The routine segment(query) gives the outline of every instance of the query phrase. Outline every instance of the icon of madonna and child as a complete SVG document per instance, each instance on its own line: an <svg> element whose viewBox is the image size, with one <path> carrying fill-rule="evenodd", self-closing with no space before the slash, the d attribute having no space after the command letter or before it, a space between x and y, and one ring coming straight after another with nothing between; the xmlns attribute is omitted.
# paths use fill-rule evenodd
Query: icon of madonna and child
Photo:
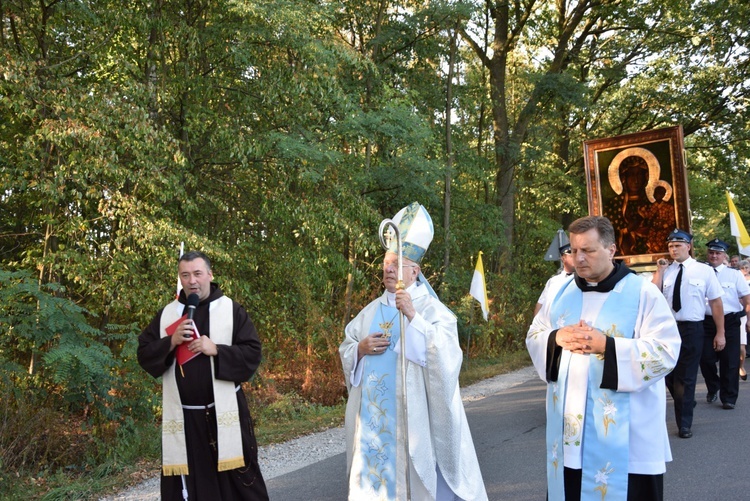
<svg viewBox="0 0 750 501"><path fill-rule="evenodd" d="M622 256L661 253L667 252L667 236L676 226L676 211L673 196L673 189L668 181L661 179L661 168L658 160L652 152L642 147L629 147L616 154L607 168L607 175L611 192L605 188L602 192L602 214L609 218L616 231L618 254Z"/></svg>

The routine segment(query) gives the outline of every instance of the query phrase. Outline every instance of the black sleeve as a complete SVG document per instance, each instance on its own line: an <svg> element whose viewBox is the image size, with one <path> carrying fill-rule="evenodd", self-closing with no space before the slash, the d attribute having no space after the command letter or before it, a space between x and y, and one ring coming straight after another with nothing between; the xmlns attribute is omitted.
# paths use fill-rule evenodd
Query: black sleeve
<svg viewBox="0 0 750 501"><path fill-rule="evenodd" d="M605 389L617 390L618 386L618 376L616 352L615 339L611 337L607 337L604 355L604 363L602 379L600 388Z"/></svg>
<svg viewBox="0 0 750 501"><path fill-rule="evenodd" d="M142 368L154 377L160 377L172 365L174 357L174 350L171 350L171 340L169 336L162 338L160 336L160 323L161 315L163 310L160 310L147 327L143 330L138 339L137 359Z"/></svg>
<svg viewBox="0 0 750 501"><path fill-rule="evenodd" d="M562 347L557 345L556 338L557 328L550 333L548 340L546 363L546 374L547 382L554 382L558 380L561 355L563 350Z"/></svg>

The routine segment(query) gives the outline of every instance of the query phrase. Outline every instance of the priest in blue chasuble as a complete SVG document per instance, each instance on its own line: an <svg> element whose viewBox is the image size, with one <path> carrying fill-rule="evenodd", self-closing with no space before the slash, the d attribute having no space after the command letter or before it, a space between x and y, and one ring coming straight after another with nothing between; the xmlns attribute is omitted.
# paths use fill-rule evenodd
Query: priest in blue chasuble
<svg viewBox="0 0 750 501"><path fill-rule="evenodd" d="M572 222L569 229L575 273L543 307L529 328L526 344L538 374L547 384L546 470L548 500L619 500L642 501L663 499L663 478L667 462L672 460L666 425L666 394L664 378L675 366L680 351L681 339L671 309L657 287L614 260L616 249L614 228L606 217L588 216Z"/></svg>
<svg viewBox="0 0 750 501"><path fill-rule="evenodd" d="M385 292L365 307L345 328L345 338L339 350L349 396L346 412L348 499L357 501L406 499L406 472L408 467L411 499L415 501L446 500L484 501L487 497L460 394L458 378L463 356L459 345L456 318L439 300L421 272L420 263L433 237L433 222L423 206L414 202L397 213L391 221L398 227L402 242L403 289L398 289L398 249L394 238L383 259L382 278ZM406 394L408 414L408 460L405 449L405 425L401 408L403 401L401 374L400 340L402 319L405 324Z"/></svg>

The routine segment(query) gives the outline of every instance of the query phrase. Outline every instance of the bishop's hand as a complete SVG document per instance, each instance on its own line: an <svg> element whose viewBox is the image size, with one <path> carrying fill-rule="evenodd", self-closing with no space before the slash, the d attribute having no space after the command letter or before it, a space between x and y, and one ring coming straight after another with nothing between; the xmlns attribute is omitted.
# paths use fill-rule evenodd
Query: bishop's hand
<svg viewBox="0 0 750 501"><path fill-rule="evenodd" d="M407 318L411 321L414 317L416 313L410 294L405 290L399 288L396 292L396 308Z"/></svg>

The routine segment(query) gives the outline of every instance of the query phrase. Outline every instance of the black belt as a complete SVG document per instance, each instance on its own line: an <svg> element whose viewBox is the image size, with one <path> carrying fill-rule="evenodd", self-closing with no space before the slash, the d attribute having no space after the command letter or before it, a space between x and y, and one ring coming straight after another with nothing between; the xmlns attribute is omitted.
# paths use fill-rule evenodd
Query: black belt
<svg viewBox="0 0 750 501"><path fill-rule="evenodd" d="M730 319L728 320L738 319L742 317L746 313L743 311L739 311L741 312L737 312L729 313L724 315L725 320ZM705 318L713 320L713 316L711 315L706 315Z"/></svg>
<svg viewBox="0 0 750 501"><path fill-rule="evenodd" d="M182 408L188 410L201 410L213 408L215 406L215 402L205 405L182 405ZM237 385L235 388L235 392L239 391L241 387L241 385Z"/></svg>
<svg viewBox="0 0 750 501"><path fill-rule="evenodd" d="M702 324L703 321L676 321L677 325L683 325L698 324Z"/></svg>

